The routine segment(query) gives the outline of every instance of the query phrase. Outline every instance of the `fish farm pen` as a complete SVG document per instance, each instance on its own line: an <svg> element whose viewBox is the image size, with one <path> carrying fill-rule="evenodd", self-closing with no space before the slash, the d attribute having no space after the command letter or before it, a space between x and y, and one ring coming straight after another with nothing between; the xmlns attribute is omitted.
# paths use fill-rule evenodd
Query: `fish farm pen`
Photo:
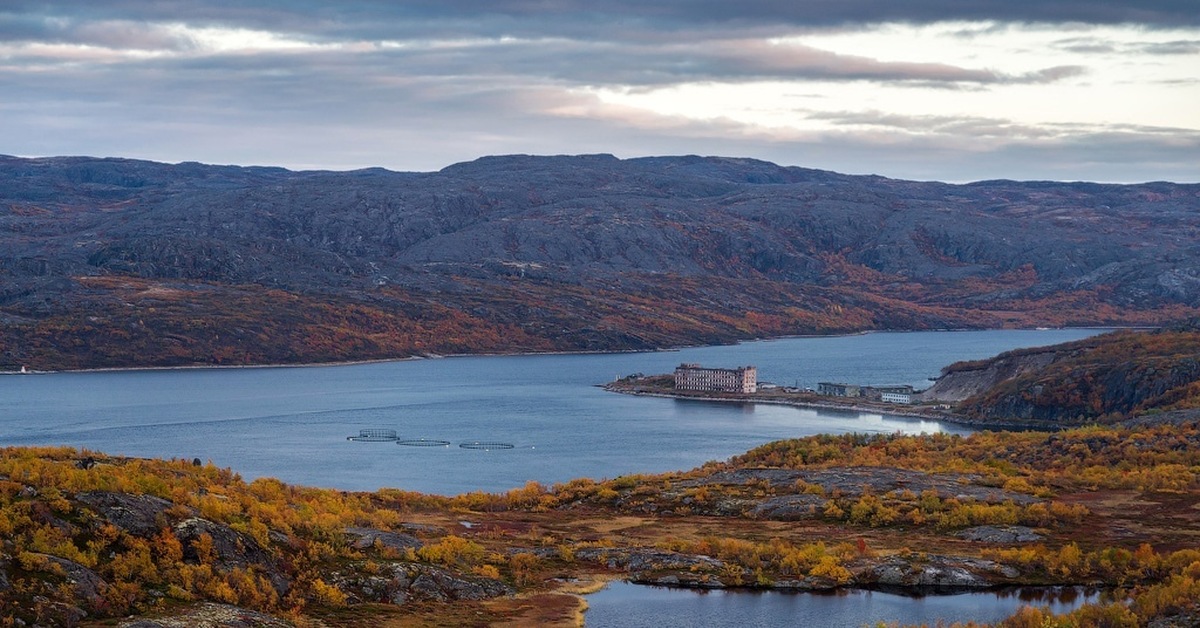
<svg viewBox="0 0 1200 628"><path fill-rule="evenodd" d="M408 440L397 440L397 444L402 446L417 447L447 447L451 444L450 441L431 439L410 439Z"/></svg>
<svg viewBox="0 0 1200 628"><path fill-rule="evenodd" d="M362 442L391 442L399 440L396 430L390 429L362 429L357 436L349 436L346 440Z"/></svg>
<svg viewBox="0 0 1200 628"><path fill-rule="evenodd" d="M364 442L393 442L400 446L415 447L439 447L448 448L452 442L447 440L419 438L415 439L401 439L395 429L375 428L360 429L359 434L347 437L347 441ZM458 444L459 448L471 450L508 450L517 448L513 443L493 441L469 441Z"/></svg>
<svg viewBox="0 0 1200 628"><path fill-rule="evenodd" d="M516 446L510 443L500 442L489 442L474 441L470 442L459 443L459 447L465 449L485 450L502 449L512 449Z"/></svg>

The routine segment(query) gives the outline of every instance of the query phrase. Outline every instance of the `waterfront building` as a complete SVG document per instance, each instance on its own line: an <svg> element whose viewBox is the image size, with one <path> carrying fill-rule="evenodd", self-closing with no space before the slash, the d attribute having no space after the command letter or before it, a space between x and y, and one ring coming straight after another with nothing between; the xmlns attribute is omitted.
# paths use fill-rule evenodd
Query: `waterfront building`
<svg viewBox="0 0 1200 628"><path fill-rule="evenodd" d="M888 392L882 392L880 401L887 403L908 404L912 404L912 393Z"/></svg>
<svg viewBox="0 0 1200 628"><path fill-rule="evenodd" d="M911 385L892 385L890 386L862 386L859 392L859 396L873 401L889 401L883 397L888 394L897 395L906 395L910 397L916 393ZM892 397L894 403L899 397Z"/></svg>
<svg viewBox="0 0 1200 628"><path fill-rule="evenodd" d="M715 392L753 393L757 391L757 370L755 366L747 366L728 369L724 368L706 368L694 363L683 363L674 370L674 389L679 390Z"/></svg>
<svg viewBox="0 0 1200 628"><path fill-rule="evenodd" d="M860 394L860 387L852 384L827 382L818 383L817 393L825 396L848 397L858 397Z"/></svg>

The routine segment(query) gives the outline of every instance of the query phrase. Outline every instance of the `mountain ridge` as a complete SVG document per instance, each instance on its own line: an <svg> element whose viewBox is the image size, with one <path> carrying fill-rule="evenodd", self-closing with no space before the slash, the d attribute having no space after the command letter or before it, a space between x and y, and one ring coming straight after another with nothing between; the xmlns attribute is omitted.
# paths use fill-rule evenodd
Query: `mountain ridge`
<svg viewBox="0 0 1200 628"><path fill-rule="evenodd" d="M647 349L783 335L893 329L1159 323L1196 314L1200 296L1200 184L1112 184L985 181L962 185L841 174L737 157L489 156L423 174L374 168L342 172L75 157L0 160L0 368L67 368L346 360L460 352Z"/></svg>

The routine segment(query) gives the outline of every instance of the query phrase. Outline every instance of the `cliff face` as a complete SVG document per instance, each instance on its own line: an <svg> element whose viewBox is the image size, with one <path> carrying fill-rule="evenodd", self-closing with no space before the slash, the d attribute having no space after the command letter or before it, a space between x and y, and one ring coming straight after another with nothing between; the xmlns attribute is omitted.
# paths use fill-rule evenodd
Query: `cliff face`
<svg viewBox="0 0 1200 628"><path fill-rule="evenodd" d="M1166 411L1200 408L1200 333L1192 326L1149 332L1118 332L1043 349L1011 352L983 361L950 366L926 395L929 399L953 400L953 395L965 395L957 409L967 416L981 421L1022 422L1034 425L1071 425L1098 422L1114 422L1133 416Z"/></svg>
<svg viewBox="0 0 1200 628"><path fill-rule="evenodd" d="M743 159L673 157L620 160L606 154L571 157L493 156L431 173L399 173L378 169L338 173L84 158L0 159L0 369L31 368L313 361L479 351L640 349L777 335L881 329L1154 323L1200 310L1200 186L1163 183L1136 185L991 181L960 186L846 175Z"/></svg>
<svg viewBox="0 0 1200 628"><path fill-rule="evenodd" d="M945 370L932 386L920 395L922 401L959 402L993 388L1008 380L1047 367L1059 357L1057 351L1050 349L1041 351L1019 352L1010 352L989 360L958 363Z"/></svg>

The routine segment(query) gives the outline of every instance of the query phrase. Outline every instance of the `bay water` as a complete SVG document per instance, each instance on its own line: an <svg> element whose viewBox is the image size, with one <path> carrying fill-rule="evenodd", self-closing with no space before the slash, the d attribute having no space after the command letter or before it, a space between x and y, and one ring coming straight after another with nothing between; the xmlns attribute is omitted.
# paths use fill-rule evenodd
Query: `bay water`
<svg viewBox="0 0 1200 628"><path fill-rule="evenodd" d="M1090 336L1099 329L877 333L837 337L792 338L662 352L460 357L332 366L216 369L138 370L0 376L0 445L66 445L128 456L198 459L231 468L246 478L269 476L291 483L358 491L389 487L442 494L508 490L532 480L548 484L578 477L610 478L626 474L689 469L710 460L725 459L772 440L823 433L970 432L965 426L879 414L627 396L603 391L597 385L631 373L668 373L682 361L717 367L757 365L760 380L815 388L818 381L928 386L943 366L958 360L984 358L1008 349L1051 344ZM394 429L401 439L444 440L448 447L415 447L347 441L362 429ZM511 449L463 449L458 444L480 441L512 445Z"/></svg>

